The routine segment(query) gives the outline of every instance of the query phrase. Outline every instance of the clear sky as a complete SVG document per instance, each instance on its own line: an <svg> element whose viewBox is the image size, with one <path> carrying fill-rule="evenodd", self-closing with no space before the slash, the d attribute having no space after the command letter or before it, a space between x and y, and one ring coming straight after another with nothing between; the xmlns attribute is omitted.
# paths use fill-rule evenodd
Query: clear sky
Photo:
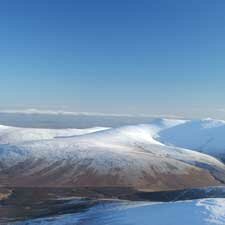
<svg viewBox="0 0 225 225"><path fill-rule="evenodd" d="M12 108L32 108L63 109L77 111L113 113L129 113L198 115L212 113L220 115L225 113L225 0L97 0L0 0L0 107L5 109Z"/></svg>

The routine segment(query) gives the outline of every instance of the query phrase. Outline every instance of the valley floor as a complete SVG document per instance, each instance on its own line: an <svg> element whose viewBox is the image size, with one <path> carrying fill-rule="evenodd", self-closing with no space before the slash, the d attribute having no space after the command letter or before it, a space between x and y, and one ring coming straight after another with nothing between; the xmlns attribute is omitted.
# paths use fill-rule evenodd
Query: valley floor
<svg viewBox="0 0 225 225"><path fill-rule="evenodd" d="M112 188L108 187L106 188L18 188L1 188L0 191L2 197L0 201L0 224L14 225L39 224L60 224L64 225L73 224L98 225L96 224L121 225L143 225L147 224L178 225L187 225L194 224L198 225L225 224L225 187L217 187L160 192L147 192L137 191L127 188ZM83 195L87 197L77 197Z"/></svg>

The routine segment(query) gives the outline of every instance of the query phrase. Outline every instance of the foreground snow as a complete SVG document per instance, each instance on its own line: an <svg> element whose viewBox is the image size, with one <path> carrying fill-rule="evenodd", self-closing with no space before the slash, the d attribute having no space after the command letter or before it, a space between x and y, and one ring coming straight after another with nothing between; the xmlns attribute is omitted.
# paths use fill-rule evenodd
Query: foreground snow
<svg viewBox="0 0 225 225"><path fill-rule="evenodd" d="M129 203L125 202L115 203L106 203L97 205L85 212L76 214L70 214L66 215L25 221L16 225L31 225L35 224L50 225L73 225L77 224L94 225L104 224L111 225L151 225L149 224L158 225L225 225L225 199L207 199L187 201L166 203Z"/></svg>

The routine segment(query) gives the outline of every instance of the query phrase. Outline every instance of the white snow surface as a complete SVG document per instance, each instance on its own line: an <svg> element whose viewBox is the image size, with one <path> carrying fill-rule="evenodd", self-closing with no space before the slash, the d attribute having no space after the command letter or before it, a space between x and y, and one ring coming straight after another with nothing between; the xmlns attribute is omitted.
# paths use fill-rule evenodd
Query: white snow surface
<svg viewBox="0 0 225 225"><path fill-rule="evenodd" d="M102 127L96 127L84 129L50 129L30 128L12 127L0 125L0 144L15 144L28 141L43 140L48 140L61 137L75 136L82 135L90 133L109 129L110 128Z"/></svg>
<svg viewBox="0 0 225 225"><path fill-rule="evenodd" d="M209 154L214 156L221 157L225 157L225 121L220 120L206 119L202 119L204 120L199 120L187 121L184 123L162 130L155 136L157 140L165 144L194 150Z"/></svg>
<svg viewBox="0 0 225 225"><path fill-rule="evenodd" d="M78 136L84 136L79 138L81 140L88 139L89 141L92 140L104 139L104 142L124 144L130 142L132 143L136 141L139 142L145 142L162 145L162 144L153 138L157 133L161 131L185 122L184 120L157 119L152 122L148 124L143 124L131 126L125 126L117 128L97 127L82 129L50 129L30 128L12 127L0 125L0 144L4 144L15 145L27 142L38 141L53 140L60 137L62 141L64 137L65 138L72 138Z"/></svg>
<svg viewBox="0 0 225 225"><path fill-rule="evenodd" d="M17 224L24 224L31 225L35 224L50 225L74 225L78 224L93 225L105 224L110 225L151 225L149 224L158 225L207 225L225 225L225 199L219 198L217 199L206 199L185 201L166 203L129 203L125 202L115 203L111 203L95 206L87 211L82 213L73 214L30 220Z"/></svg>
<svg viewBox="0 0 225 225"><path fill-rule="evenodd" d="M225 155L225 121L209 119L197 120L188 120L160 119L156 119L148 124L143 124L131 126L127 126L116 128L96 127L85 129L47 129L29 128L9 127L0 125L0 144L6 144L15 145L32 141L40 141L51 140L61 138L61 139L71 137L80 136L80 140L88 139L89 141L92 139L96 140L104 138L104 144L113 143L117 143L120 145L137 142L147 143L179 147L202 152L211 155L219 157Z"/></svg>

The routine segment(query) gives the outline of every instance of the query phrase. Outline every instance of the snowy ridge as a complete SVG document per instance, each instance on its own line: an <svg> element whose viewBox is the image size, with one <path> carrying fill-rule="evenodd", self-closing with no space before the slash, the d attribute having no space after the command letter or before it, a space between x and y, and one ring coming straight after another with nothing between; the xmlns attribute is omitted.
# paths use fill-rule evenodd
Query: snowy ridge
<svg viewBox="0 0 225 225"><path fill-rule="evenodd" d="M225 121L220 120L206 119L198 120L188 121L182 124L160 131L157 135L157 140L168 145L172 145L175 146L194 150L209 154L223 159L225 155Z"/></svg>
<svg viewBox="0 0 225 225"><path fill-rule="evenodd" d="M0 144L13 144L27 141L44 140L52 139L57 138L63 137L74 136L82 135L90 133L105 130L109 128L101 127L95 127L87 129L49 129L29 128L24 128L14 127L4 126L0 125Z"/></svg>

